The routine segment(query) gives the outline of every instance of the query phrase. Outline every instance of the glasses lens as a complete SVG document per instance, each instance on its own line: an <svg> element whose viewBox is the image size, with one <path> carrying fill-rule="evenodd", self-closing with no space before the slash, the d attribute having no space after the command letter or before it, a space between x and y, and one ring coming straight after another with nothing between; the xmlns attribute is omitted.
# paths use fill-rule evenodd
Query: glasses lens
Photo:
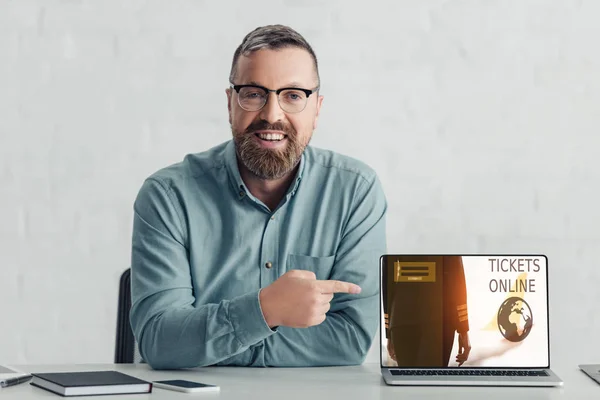
<svg viewBox="0 0 600 400"><path fill-rule="evenodd" d="M267 93L263 89L254 87L242 87L239 92L239 102L241 107L249 111L256 111L260 109L266 102L267 97Z"/></svg>
<svg viewBox="0 0 600 400"><path fill-rule="evenodd" d="M285 111L290 113L294 113L302 111L305 107L307 103L307 96L305 92L301 90L296 90L291 89L282 91L279 95L279 101L281 108Z"/></svg>

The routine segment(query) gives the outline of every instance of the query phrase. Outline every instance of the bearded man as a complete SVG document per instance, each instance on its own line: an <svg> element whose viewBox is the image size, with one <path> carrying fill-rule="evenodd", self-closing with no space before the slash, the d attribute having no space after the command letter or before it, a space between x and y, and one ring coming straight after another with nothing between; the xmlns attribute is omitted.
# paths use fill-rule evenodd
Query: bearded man
<svg viewBox="0 0 600 400"><path fill-rule="evenodd" d="M145 179L134 204L131 270L132 309L129 318L141 357L154 369L173 369L206 366L324 366L361 364L371 346L379 324L379 257L386 252L386 199L376 173L361 161L309 145L323 103L317 59L312 48L300 34L285 25L261 26L248 34L234 53L226 96L232 139L204 152L187 155L181 162L161 169Z"/></svg>

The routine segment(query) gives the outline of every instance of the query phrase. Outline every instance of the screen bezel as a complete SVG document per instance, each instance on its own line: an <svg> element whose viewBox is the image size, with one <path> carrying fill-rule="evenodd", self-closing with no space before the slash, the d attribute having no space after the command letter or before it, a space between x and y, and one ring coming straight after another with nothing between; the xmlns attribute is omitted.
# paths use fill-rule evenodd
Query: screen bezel
<svg viewBox="0 0 600 400"><path fill-rule="evenodd" d="M446 369L450 370L471 369L496 370L549 369L551 364L550 355L550 329L549 274L549 264L548 257L544 254L510 253L485 253L481 254L469 253L443 253L439 254L417 253L411 254L390 253L380 256L379 263L379 320L378 324L381 326L383 315L382 281L384 269L387 265L387 257L413 257L434 256L438 257L442 256L481 257L505 257L509 258L526 257L533 257L544 258L546 263L546 294L547 342L547 357L548 363L544 366L517 366L513 367L503 366L456 366L434 367L410 367L383 365L383 337L386 333L382 330L379 335L379 345L378 350L381 368L410 370L411 369L420 370L429 369L433 370Z"/></svg>

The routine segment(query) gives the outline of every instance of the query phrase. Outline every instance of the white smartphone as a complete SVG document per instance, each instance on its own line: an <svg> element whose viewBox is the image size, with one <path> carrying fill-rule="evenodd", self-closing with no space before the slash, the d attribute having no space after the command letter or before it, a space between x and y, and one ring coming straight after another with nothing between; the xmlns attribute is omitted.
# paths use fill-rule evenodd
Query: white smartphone
<svg viewBox="0 0 600 400"><path fill-rule="evenodd" d="M160 381L152 381L154 387L171 390L190 393L199 392L211 392L220 390L219 386L207 384L185 380L164 380Z"/></svg>

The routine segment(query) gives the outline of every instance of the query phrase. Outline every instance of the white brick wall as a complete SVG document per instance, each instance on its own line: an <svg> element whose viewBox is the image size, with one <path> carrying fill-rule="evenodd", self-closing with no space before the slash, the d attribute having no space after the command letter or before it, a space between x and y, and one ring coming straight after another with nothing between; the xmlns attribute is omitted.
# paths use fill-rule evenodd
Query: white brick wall
<svg viewBox="0 0 600 400"><path fill-rule="evenodd" d="M600 57L595 38L600 37L600 2L592 0L372 1L367 5L338 1L229 1L225 2L82 0L0 0L0 305L0 363L111 362L113 358L118 277L129 264L132 202L143 179L158 168L179 160L188 152L200 151L229 138L224 90L234 49L249 30L268 23L288 23L306 36L318 52L325 98L321 121L312 143L361 158L378 170L389 199L389 245L390 251L545 252L550 260L552 361L569 365L600 360L600 306L596 292L600 278L598 255L600 212L599 168L596 155L600 144ZM373 349L368 360L378 361L378 353Z"/></svg>

